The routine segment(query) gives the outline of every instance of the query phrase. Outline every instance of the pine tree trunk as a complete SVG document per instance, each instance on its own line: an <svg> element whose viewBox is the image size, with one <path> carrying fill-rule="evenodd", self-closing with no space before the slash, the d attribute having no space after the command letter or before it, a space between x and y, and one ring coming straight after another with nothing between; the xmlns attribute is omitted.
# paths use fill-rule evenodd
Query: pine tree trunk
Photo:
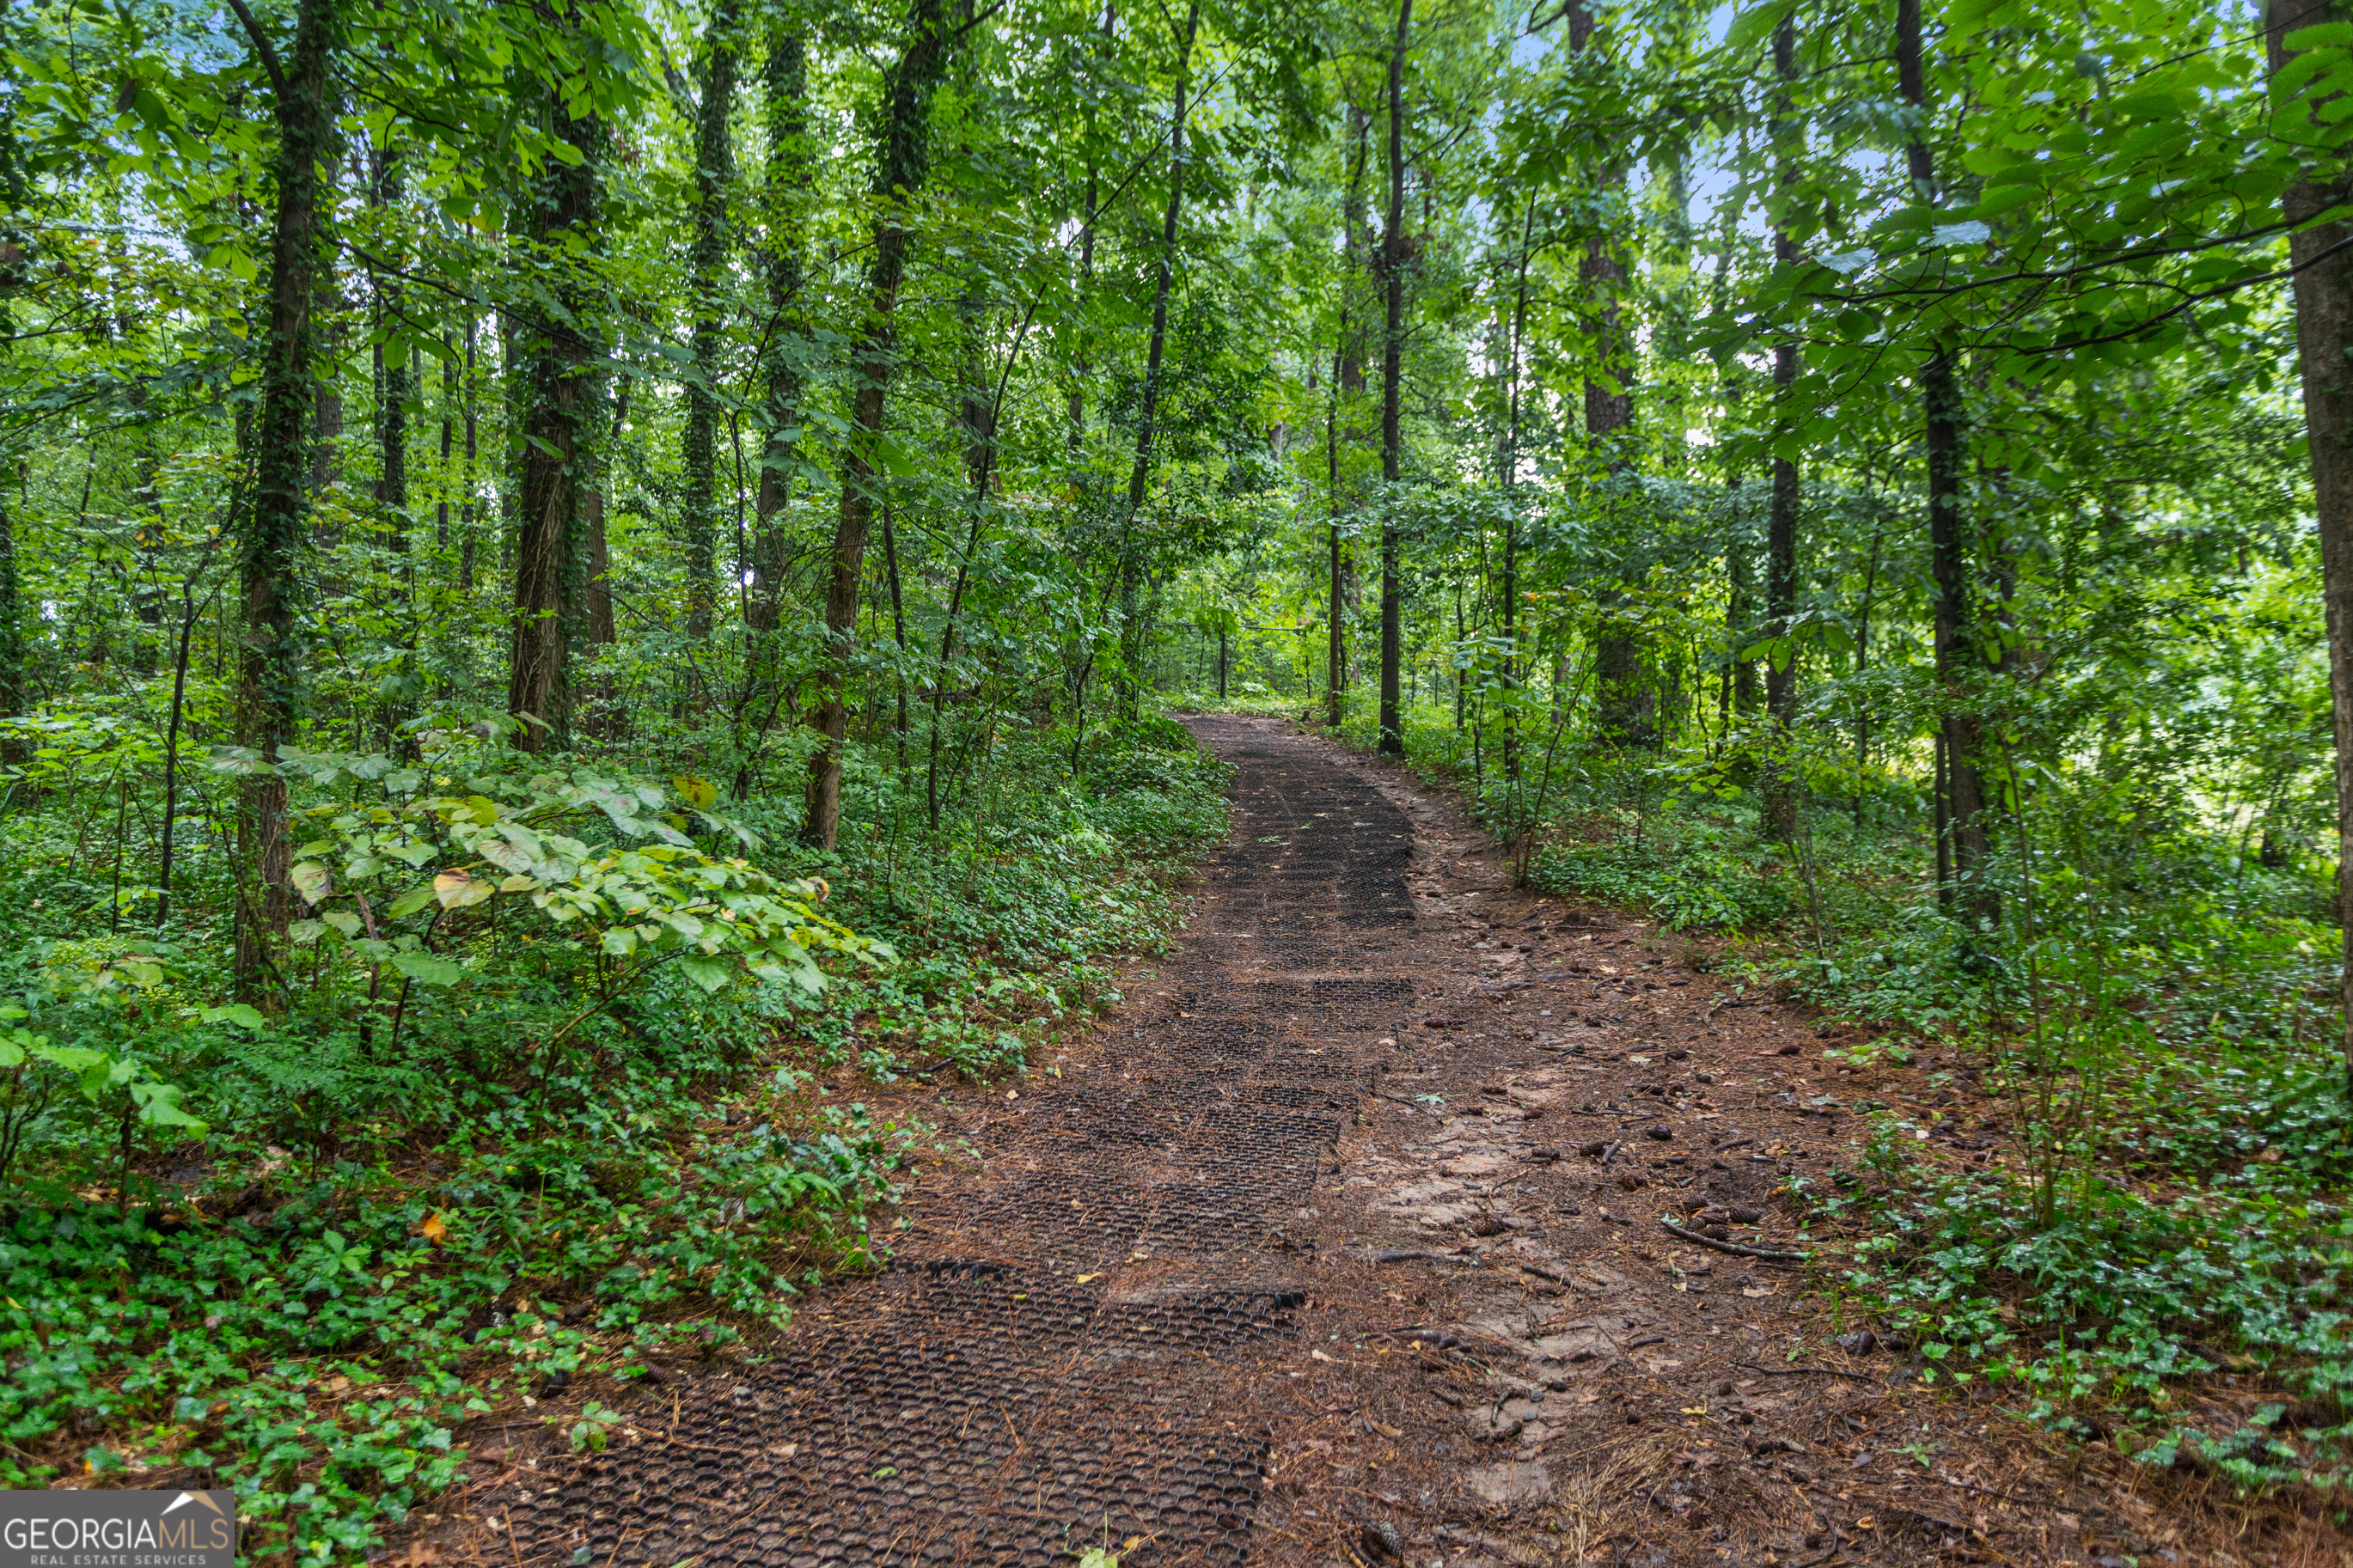
<svg viewBox="0 0 2353 1568"><path fill-rule="evenodd" d="M1398 530L1395 519L1395 491L1401 476L1401 411L1404 289L1409 247L1404 232L1403 75L1413 0L1400 0L1395 37L1388 62L1388 209L1381 265L1386 287L1383 374L1383 477L1390 490L1384 508L1382 534L1381 654L1378 750L1400 758L1405 752L1400 713L1401 607Z"/></svg>
<svg viewBox="0 0 2353 1568"><path fill-rule="evenodd" d="M846 696L866 543L871 533L878 468L874 446L882 434L888 389L895 361L894 319L910 237L904 204L921 188L927 172L930 100L952 40L943 17L943 0L913 0L905 44L890 85L875 194L879 203L868 281L868 313L856 351L857 376L834 540L826 614L828 649L818 679L818 706L813 721L821 741L811 759L802 840L830 851L839 834L842 760L848 721Z"/></svg>
<svg viewBox="0 0 2353 1568"><path fill-rule="evenodd" d="M2339 1003L2343 1010L2343 1048L2349 1082L2353 1082L2353 249L2337 249L2353 242L2353 223L2340 221L2298 229L2290 239L2303 397L2313 469L2334 712L2336 800L2339 830L2338 915L2343 932ZM2299 28L2346 19L2344 0L2320 7L2306 0L2269 0L2266 20L2271 70L2278 73L2293 57L2285 40ZM2323 181L2299 182L2284 194L2284 216L2302 224L2345 202L2353 174L2339 164Z"/></svg>
<svg viewBox="0 0 2353 1568"><path fill-rule="evenodd" d="M237 730L240 742L269 763L297 737L301 698L300 565L310 513L311 454L305 437L316 409L311 315L320 285L321 163L333 156L330 69L338 21L334 0L300 0L290 52L274 89L280 142L269 298L269 333L263 347L260 423L256 446L256 493L239 550L244 649L239 676ZM236 921L234 972L238 994L258 1000L274 980L291 910L286 782L273 772L256 772L241 786L237 830L246 879Z"/></svg>

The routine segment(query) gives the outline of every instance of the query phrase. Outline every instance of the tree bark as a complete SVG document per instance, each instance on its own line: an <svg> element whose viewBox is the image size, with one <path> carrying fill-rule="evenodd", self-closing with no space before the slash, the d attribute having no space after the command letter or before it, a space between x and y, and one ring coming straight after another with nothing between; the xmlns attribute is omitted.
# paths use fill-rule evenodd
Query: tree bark
<svg viewBox="0 0 2353 1568"><path fill-rule="evenodd" d="M1200 19L1199 0L1191 0L1181 46L1170 133L1171 160L1169 190L1165 213L1135 448L1122 531L1119 562L1122 617L1123 699L1132 717L1140 697L1144 625L1139 598L1144 574L1143 553L1135 535L1136 522L1150 476L1166 337L1167 304L1172 284L1177 230L1182 206L1189 67Z"/></svg>
<svg viewBox="0 0 2353 1568"><path fill-rule="evenodd" d="M459 510L459 586L462 592L473 592L478 545L474 518L474 496L479 452L479 420L477 368L478 321L470 306L467 312L464 339L463 396L464 452L463 486Z"/></svg>
<svg viewBox="0 0 2353 1568"><path fill-rule="evenodd" d="M733 175L732 115L737 74L738 0L715 0L709 25L697 119L696 196L690 264L695 316L692 332L693 374L688 384L682 446L688 637L700 645L712 634L716 592L715 574L717 390L724 337L721 294L729 246L726 204Z"/></svg>
<svg viewBox="0 0 2353 1568"><path fill-rule="evenodd" d="M571 651L578 636L584 574L582 521L595 405L596 346L586 334L592 302L576 282L566 281L560 310L517 317L513 337L514 364L522 373L523 405L513 559L514 611L507 709L522 721L512 737L517 748L533 752L569 743L572 717ZM604 131L596 115L572 119L560 91L549 94L548 109L555 132L582 154L576 165L550 160L525 216L529 237L542 247L561 247L565 235L587 238L597 222L596 162Z"/></svg>
<svg viewBox="0 0 2353 1568"><path fill-rule="evenodd" d="M2353 174L2340 163L2295 184L2284 194L2284 217L2300 226L2290 238L2302 391L2313 470L2334 713L2336 799L2339 829L2338 916L2343 936L2339 995L2348 1083L2353 1083L2353 249L2332 249L2353 241L2353 222L2312 225L2311 219L2345 201ZM2345 18L2344 0L2268 0L2266 24L2270 69L2278 73L2295 57L2286 38L2300 28Z"/></svg>
<svg viewBox="0 0 2353 1568"><path fill-rule="evenodd" d="M1518 578L1517 500L1521 450L1522 385L1521 379L1522 348L1525 337L1535 204L1533 194L1526 207L1515 268L1516 278L1508 347L1508 404L1502 467L1502 486L1506 501L1500 574L1500 622L1504 647L1501 682L1507 695L1516 687L1519 672L1516 639ZM1517 707L1507 703L1502 734L1504 772L1507 779L1517 779L1519 772L1518 720Z"/></svg>
<svg viewBox="0 0 2353 1568"><path fill-rule="evenodd" d="M771 320L765 369L765 433L757 489L747 621L754 633L774 633L782 613L782 576L787 551L783 521L789 503L802 384L800 364L806 216L811 163L807 119L805 38L797 31L781 33L771 41L764 75L768 138L767 190L770 228L763 259Z"/></svg>
<svg viewBox="0 0 2353 1568"><path fill-rule="evenodd" d="M1793 747L1796 731L1796 654L1789 643L1796 610L1796 533L1800 477L1794 460L1777 453L1773 460L1767 525L1766 612L1770 631L1780 645L1766 668L1767 705L1772 738L1764 773L1761 826L1767 839L1785 843L1796 837L1799 807ZM1777 83L1772 132L1776 146L1776 181L1785 202L1792 198L1799 174L1789 140L1790 90L1796 76L1794 13L1776 27L1773 47ZM1796 343L1785 338L1775 349L1773 374L1776 435L1786 433L1799 365ZM1788 230L1786 212L1775 227L1773 241L1776 266L1789 267L1797 259L1797 247Z"/></svg>
<svg viewBox="0 0 2353 1568"><path fill-rule="evenodd" d="M1341 522L1344 509L1339 469L1340 418L1345 395L1364 391L1361 342L1349 307L1357 240L1365 226L1362 183L1367 162L1369 115L1352 102L1348 110L1355 143L1343 213L1341 288L1333 378L1327 417L1328 561L1329 584L1326 722L1336 731L1345 720L1345 694L1350 683L1347 641L1348 566Z"/></svg>
<svg viewBox="0 0 2353 1568"><path fill-rule="evenodd" d="M239 740L269 765L296 736L300 717L302 650L299 625L301 554L310 517L310 457L305 439L316 396L311 313L320 287L320 163L333 155L330 70L338 22L334 0L300 0L290 51L274 96L279 147L269 302L269 334L263 348L260 425L256 446L256 494L238 548L243 634L237 713ZM256 771L241 786L237 827L248 881L239 900L233 962L237 990L250 1001L263 995L283 946L291 908L287 787L275 771Z"/></svg>
<svg viewBox="0 0 2353 1568"><path fill-rule="evenodd" d="M1972 633L1967 531L1961 506L1965 453L1965 411L1957 374L1957 351L1941 341L1931 345L1921 372L1932 577L1936 587L1933 661L1946 710L1939 726L1944 752L1943 819L1946 842L1939 861L1949 865L1948 904L1957 895L1965 917L1973 927L1989 926L1998 916L1998 905L1983 874L1988 847L1978 755L1981 728L1968 688L1971 670L1982 662ZM1896 48L1900 95L1925 117L1926 104L1919 0L1897 0ZM1907 144L1907 165L1919 202L1933 201L1936 192L1933 154L1916 134Z"/></svg>
<svg viewBox="0 0 2353 1568"><path fill-rule="evenodd" d="M582 498L586 557L585 584L585 639L590 646L608 646L617 641L617 632L613 605L607 521L607 500L611 480L612 458L628 419L633 384L631 376L624 374L617 388L608 436L589 457L589 480Z"/></svg>
<svg viewBox="0 0 2353 1568"><path fill-rule="evenodd" d="M438 453L440 496L436 508L435 542L437 552L445 552L449 545L451 462L454 447L455 411L459 397L459 366L457 353L445 333L440 341L445 355L441 367L440 410Z"/></svg>
<svg viewBox="0 0 2353 1568"><path fill-rule="evenodd" d="M1080 238L1079 294L1082 300L1092 300L1096 229L1100 216L1099 171L1096 161L1096 119L1092 98L1085 117L1086 175L1085 217ZM1079 460L1085 438L1085 390L1091 372L1091 330L1082 311L1074 324L1074 349L1068 401L1067 454L1073 464ZM1104 0L1100 32L1106 53L1113 47L1116 12L1111 0Z"/></svg>
<svg viewBox="0 0 2353 1568"><path fill-rule="evenodd" d="M906 204L921 187L927 172L930 100L953 40L944 24L943 0L913 0L905 44L889 87L875 195L879 201L868 279L868 308L856 353L857 374L831 560L826 615L828 648L817 679L818 703L813 720L821 742L811 757L802 841L830 851L836 844L839 823L842 753L849 721L846 697L865 550L875 510L876 444L882 433L889 384L896 363L894 318L910 237Z"/></svg>
<svg viewBox="0 0 2353 1568"><path fill-rule="evenodd" d="M4 500L0 498L0 718L20 716L27 710L29 687L23 627L21 592L12 518ZM12 753L13 742L0 741L0 760L16 761Z"/></svg>
<svg viewBox="0 0 2353 1568"><path fill-rule="evenodd" d="M1578 269L1580 290L1593 302L1597 373L1584 377L1582 401L1587 443L1598 464L1615 474L1628 460L1618 437L1634 422L1634 402L1630 388L1630 354L1620 297L1626 270L1609 240L1598 236L1588 242ZM1612 746L1649 749L1660 744L1659 684L1648 637L1637 617L1622 613L1623 592L1606 592L1596 636L1594 668L1598 731ZM1591 47L1599 18L1581 0L1570 0L1567 14L1571 51L1580 55ZM1599 183L1607 189L1622 184L1623 171L1609 166L1599 173Z"/></svg>
<svg viewBox="0 0 2353 1568"><path fill-rule="evenodd" d="M1403 75L1413 0L1400 0L1395 37L1388 63L1388 202L1381 260L1386 288L1383 375L1383 478L1390 491L1385 500L1382 531L1381 655L1378 750L1399 758L1405 754L1400 715L1401 607L1396 489L1401 478L1401 401L1404 291L1409 247L1404 230Z"/></svg>

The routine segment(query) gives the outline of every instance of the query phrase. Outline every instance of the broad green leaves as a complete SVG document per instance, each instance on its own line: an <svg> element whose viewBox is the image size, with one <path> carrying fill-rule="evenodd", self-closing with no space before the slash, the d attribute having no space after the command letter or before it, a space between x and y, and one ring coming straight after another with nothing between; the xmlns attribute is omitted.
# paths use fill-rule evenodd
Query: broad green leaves
<svg viewBox="0 0 2353 1568"><path fill-rule="evenodd" d="M297 941L313 947L331 937L357 963L385 966L410 984L444 991L501 973L518 922L542 955L576 952L583 995L617 996L667 963L705 993L752 981L779 984L807 998L824 989L823 955L883 964L891 951L819 913L824 884L777 879L741 858L723 858L698 846L688 828L749 846L757 841L739 826L710 812L718 792L702 778L676 774L669 788L590 771L516 774L510 754L444 736L423 766L401 765L382 755L282 751L275 765L230 748L216 755L216 766L241 773L270 767L291 781L347 798L301 809L320 837L301 845L290 879L313 914L295 928Z"/></svg>

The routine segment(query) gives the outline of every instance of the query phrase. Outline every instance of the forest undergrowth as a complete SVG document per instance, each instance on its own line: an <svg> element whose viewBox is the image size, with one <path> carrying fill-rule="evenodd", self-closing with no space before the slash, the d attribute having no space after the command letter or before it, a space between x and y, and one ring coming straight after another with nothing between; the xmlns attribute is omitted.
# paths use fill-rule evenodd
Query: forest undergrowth
<svg viewBox="0 0 2353 1568"><path fill-rule="evenodd" d="M1906 789L1809 802L1803 831L1778 844L1762 836L1753 792L1725 786L1718 761L1581 749L1505 778L1485 739L1433 708L1407 728L1412 769L1462 795L1541 889L1632 910L1705 941L1736 989L1819 1008L1827 1095L1864 1120L1830 1186L1801 1195L1840 1242L1816 1272L1831 1318L1913 1352L1926 1382L1989 1387L2021 1416L2073 1438L2104 1440L2148 1465L2207 1471L2248 1492L2287 1485L2338 1493L2353 1479L2353 1163L2343 1062L2334 1054L2334 930L2325 875L2189 826L2151 828L2120 793L2082 777L2052 778L2024 798L1998 879L2008 919L1979 930L1938 900L1926 804ZM1377 731L1360 720L1340 734L1368 752ZM1961 1118L1962 1140L1931 1143L1931 1128Z"/></svg>
<svg viewBox="0 0 2353 1568"><path fill-rule="evenodd" d="M1223 770L1171 724L1098 731L1071 777L1068 735L1018 736L929 827L922 798L886 747L861 747L845 787L863 826L828 854L794 847L798 801L754 797L722 814L710 785L546 764L467 735L426 731L419 757L304 755L292 787L297 816L318 826L295 874L309 899L279 1005L233 1004L223 926L110 920L111 884L76 851L69 813L18 809L6 816L6 861L29 895L0 900L6 924L0 1152L10 1191L0 1215L0 1485L202 1483L234 1488L259 1557L349 1558L449 1482L465 1457L459 1428L494 1407L512 1416L583 1373L660 1378L656 1354L753 1354L815 1283L888 1257L901 1172L927 1149L925 1127L871 1116L856 1086L908 1074L1015 1074L1039 1043L1116 999L1104 957L1155 948L1179 917L1174 879L1223 826ZM574 1448L602 1447L609 1420L596 1404L565 1427Z"/></svg>

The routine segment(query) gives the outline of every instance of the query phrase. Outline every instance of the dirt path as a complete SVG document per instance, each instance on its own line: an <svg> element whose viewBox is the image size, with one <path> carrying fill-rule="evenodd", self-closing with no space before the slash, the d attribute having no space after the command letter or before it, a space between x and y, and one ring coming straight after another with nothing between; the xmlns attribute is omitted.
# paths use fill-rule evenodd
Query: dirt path
<svg viewBox="0 0 2353 1568"><path fill-rule="evenodd" d="M480 1479L461 1505L466 1555L512 1564L1046 1563L1107 1544L1138 1568L1165 1563L1851 1563L2168 1561L2163 1519L2096 1467L2058 1473L2041 1447L1989 1435L1984 1413L1926 1394L1894 1355L1817 1343L1838 1328L1793 1299L1795 1269L1685 1242L1658 1219L1767 1251L1800 1247L1786 1184L1849 1152L1856 1080L1834 1079L1794 1010L1743 1005L1696 967L1706 955L1632 921L1512 892L1492 847L1406 783L1276 721L1203 717L1194 731L1239 770L1232 837L1207 868L1203 901L1171 960L1134 967L1126 1005L1087 1044L1018 1086L939 1094L922 1107L970 1142L970 1162L926 1175L894 1268L814 1300L772 1359L671 1369L662 1387L596 1391L631 1420L613 1451L584 1465L551 1454Z"/></svg>

